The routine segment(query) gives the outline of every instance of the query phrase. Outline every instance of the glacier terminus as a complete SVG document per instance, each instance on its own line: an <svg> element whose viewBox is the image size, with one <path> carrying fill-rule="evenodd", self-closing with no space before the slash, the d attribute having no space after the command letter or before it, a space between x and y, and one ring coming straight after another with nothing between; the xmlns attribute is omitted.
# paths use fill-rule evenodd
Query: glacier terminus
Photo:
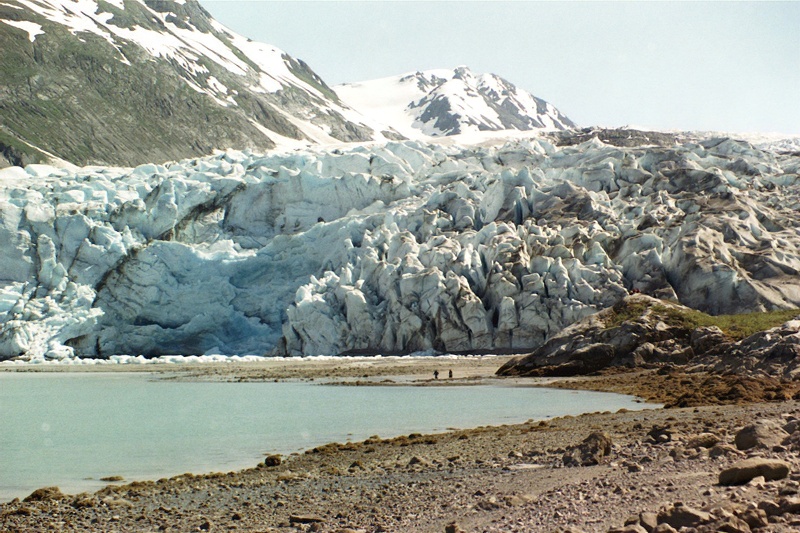
<svg viewBox="0 0 800 533"><path fill-rule="evenodd" d="M538 347L550 334L615 302L633 289L715 314L800 306L800 197L797 189L800 156L796 150L722 138L692 139L667 136L631 143L630 134L600 130L589 136L566 132L479 143L404 141L338 148L313 148L266 154L231 150L200 158L128 168L91 166L69 170L40 165L0 169L0 359L27 359L179 354L325 355L370 353L526 351Z"/></svg>

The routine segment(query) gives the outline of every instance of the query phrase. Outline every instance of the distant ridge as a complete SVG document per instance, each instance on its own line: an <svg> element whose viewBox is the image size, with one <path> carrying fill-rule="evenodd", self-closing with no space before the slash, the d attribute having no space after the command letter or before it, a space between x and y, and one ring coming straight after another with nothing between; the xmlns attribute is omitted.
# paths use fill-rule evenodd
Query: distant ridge
<svg viewBox="0 0 800 533"><path fill-rule="evenodd" d="M431 70L375 80L338 85L333 88L343 101L376 121L386 124L410 138L447 136L474 131L527 130L555 131L574 128L575 124L552 105L518 88L506 80L493 74L476 74L464 66L449 70Z"/></svg>

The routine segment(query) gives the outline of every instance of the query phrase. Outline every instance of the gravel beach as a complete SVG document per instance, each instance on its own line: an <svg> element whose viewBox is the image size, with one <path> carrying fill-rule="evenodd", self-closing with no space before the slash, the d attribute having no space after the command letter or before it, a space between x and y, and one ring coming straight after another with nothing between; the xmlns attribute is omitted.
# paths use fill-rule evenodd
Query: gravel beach
<svg viewBox="0 0 800 533"><path fill-rule="evenodd" d="M680 367L550 381L549 385L630 393L673 407L634 412L597 413L508 426L483 427L432 435L410 435L387 439L375 436L362 442L334 443L288 456L271 456L253 468L238 472L183 476L146 482L119 481L94 494L64 495L56 488L41 488L26 498L0 505L0 531L282 531L360 532L619 531L797 531L800 527L800 430L800 408L793 385L762 380L747 381L686 373ZM493 374L509 357L352 359L341 360L279 360L260 363L187 365L177 369L143 364L171 379L257 380L326 379L352 385L393 382L400 384L440 385L449 380L433 380L433 370L454 372L453 383L499 380ZM76 371L70 367L5 367L5 371ZM101 365L90 369L128 371L123 365Z"/></svg>

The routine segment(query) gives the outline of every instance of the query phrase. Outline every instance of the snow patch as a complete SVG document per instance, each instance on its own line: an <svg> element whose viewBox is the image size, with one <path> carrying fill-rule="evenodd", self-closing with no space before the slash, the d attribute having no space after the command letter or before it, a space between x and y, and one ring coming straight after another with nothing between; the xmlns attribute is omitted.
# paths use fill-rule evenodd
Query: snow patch
<svg viewBox="0 0 800 533"><path fill-rule="evenodd" d="M41 25L32 22L26 21L13 21L2 19L0 21L6 24L23 30L27 32L29 40L33 43L38 35L44 34Z"/></svg>

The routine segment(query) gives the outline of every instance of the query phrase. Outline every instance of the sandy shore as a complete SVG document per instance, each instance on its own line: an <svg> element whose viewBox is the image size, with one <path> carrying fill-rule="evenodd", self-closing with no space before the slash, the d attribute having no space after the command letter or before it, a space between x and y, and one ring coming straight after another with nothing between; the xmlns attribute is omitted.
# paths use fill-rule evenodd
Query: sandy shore
<svg viewBox="0 0 800 533"><path fill-rule="evenodd" d="M776 458L791 464L791 475L781 480L725 488L716 483L720 471L745 456L733 448L715 456L706 448L690 447L693 438L710 432L724 445L731 445L738 430L753 420L765 418L785 423L800 416L800 403L790 398L796 391L788 385L728 381L675 371L650 371L563 380L555 385L633 393L657 402L695 405L637 412L601 413L509 426L485 427L428 436L412 435L390 439L372 438L360 443L332 444L278 459L244 471L112 485L95 494L65 496L54 490L0 506L0 531L214 531L433 532L456 531L606 531L643 512L670 508L675 503L715 512L724 508L733 516L737 508L797 493L800 460L790 446L759 450L749 455ZM447 371L454 370L453 384L497 379L493 373L508 357L351 359L340 360L280 360L255 363L186 365L99 365L95 367L25 367L24 371L155 371L170 379L247 381L299 379L328 380L362 384L388 381L400 384L447 385ZM612 441L611 453L593 466L565 467L564 455L595 431L605 432ZM760 531L797 531L800 525L787 513L774 515ZM654 426L668 428L669 440L658 442L649 435ZM740 390L739 396L719 397L732 390ZM705 387L711 394L698 394L698 387ZM433 380L434 369L440 372L439 380ZM712 405L725 401L739 405Z"/></svg>

